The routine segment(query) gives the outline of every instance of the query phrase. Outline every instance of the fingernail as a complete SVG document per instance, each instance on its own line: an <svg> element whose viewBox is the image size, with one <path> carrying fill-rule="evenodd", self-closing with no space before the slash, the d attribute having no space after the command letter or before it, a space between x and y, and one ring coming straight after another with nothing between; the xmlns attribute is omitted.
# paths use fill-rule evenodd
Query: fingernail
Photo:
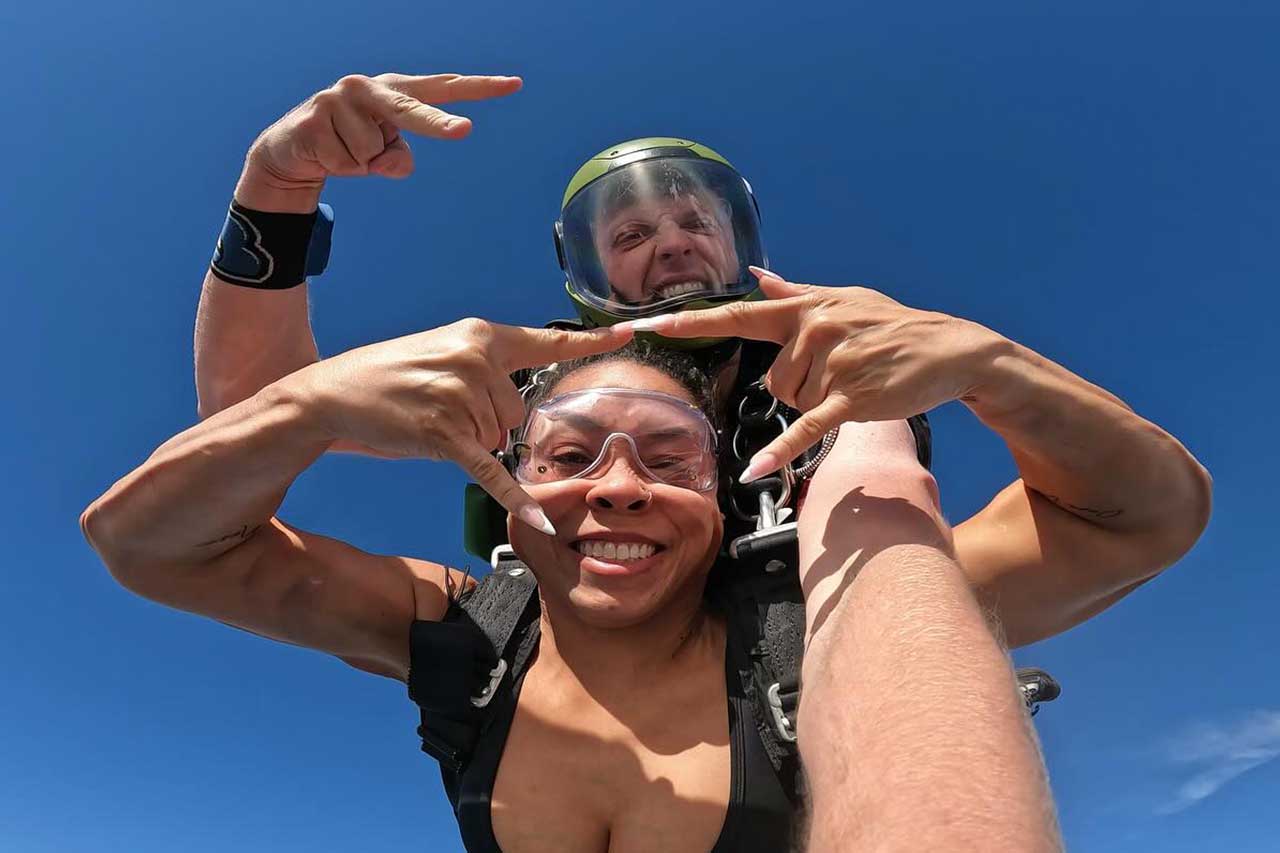
<svg viewBox="0 0 1280 853"><path fill-rule="evenodd" d="M773 453L764 452L756 455L750 462L738 480L742 484L748 484L781 467L781 463Z"/></svg>
<svg viewBox="0 0 1280 853"><path fill-rule="evenodd" d="M464 124L463 120L459 119L450 119L445 123L444 128L447 131L456 130Z"/></svg>
<svg viewBox="0 0 1280 853"><path fill-rule="evenodd" d="M756 266L748 266L749 270L758 277L764 277L766 276L781 279L783 278L775 273L765 268Z"/></svg>
<svg viewBox="0 0 1280 853"><path fill-rule="evenodd" d="M647 318L643 318L626 322L620 325L626 326L631 330L638 332L648 332L659 331L670 323L674 315L666 314Z"/></svg>
<svg viewBox="0 0 1280 853"><path fill-rule="evenodd" d="M540 507L536 505L524 505L517 513L518 517L527 524L549 536L556 536L556 531L548 518Z"/></svg>

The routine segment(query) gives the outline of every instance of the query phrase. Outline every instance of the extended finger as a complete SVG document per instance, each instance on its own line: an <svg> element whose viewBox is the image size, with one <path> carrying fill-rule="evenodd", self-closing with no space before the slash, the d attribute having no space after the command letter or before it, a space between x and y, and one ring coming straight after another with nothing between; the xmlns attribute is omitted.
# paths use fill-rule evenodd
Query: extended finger
<svg viewBox="0 0 1280 853"><path fill-rule="evenodd" d="M378 119L389 123L400 129L428 137L456 139L466 135L470 131L471 123L469 119L446 112L426 103L411 95L369 78L349 77L342 80L338 85L356 108L367 112Z"/></svg>
<svg viewBox="0 0 1280 853"><path fill-rule="evenodd" d="M626 344L632 338L632 332L620 324L587 331L573 331L554 329L537 329L513 326L495 326L496 357L505 373L519 368L539 366L614 350Z"/></svg>
<svg viewBox="0 0 1280 853"><path fill-rule="evenodd" d="M501 463L476 442L464 439L455 442L450 454L454 461L468 473L470 477L505 508L528 525L548 535L555 535L555 530L542 509L533 498L518 485Z"/></svg>
<svg viewBox="0 0 1280 853"><path fill-rule="evenodd" d="M750 266L749 271L756 276L762 292L770 299L776 300L804 295L813 289L812 285L803 284L790 282L773 272L760 267Z"/></svg>
<svg viewBox="0 0 1280 853"><path fill-rule="evenodd" d="M825 434L848 419L849 405L847 400L839 395L832 395L816 408L800 417L781 435L755 454L740 478L740 482L747 483L777 470L820 441Z"/></svg>
<svg viewBox="0 0 1280 853"><path fill-rule="evenodd" d="M422 101L437 103L445 103L457 101L473 101L510 95L522 88L522 78L509 76L442 74L418 76L390 73L377 76L378 80L395 89Z"/></svg>
<svg viewBox="0 0 1280 853"><path fill-rule="evenodd" d="M736 302L714 308L688 311L631 321L619 324L637 332L653 332L669 338L737 337L784 343L795 331L800 303L788 300L772 301Z"/></svg>

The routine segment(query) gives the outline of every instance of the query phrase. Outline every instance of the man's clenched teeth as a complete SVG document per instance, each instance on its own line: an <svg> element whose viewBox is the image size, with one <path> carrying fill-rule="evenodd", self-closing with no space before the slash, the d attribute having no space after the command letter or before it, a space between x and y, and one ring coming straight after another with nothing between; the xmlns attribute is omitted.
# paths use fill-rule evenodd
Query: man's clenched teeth
<svg viewBox="0 0 1280 853"><path fill-rule="evenodd" d="M708 290L707 286L704 282L697 280L676 282L661 286L656 290L656 294L659 299L669 299L693 293L699 293Z"/></svg>
<svg viewBox="0 0 1280 853"><path fill-rule="evenodd" d="M643 559L653 555L656 549L654 545L647 543L632 543L592 540L582 540L576 543L576 547L579 552L586 556L611 560L634 560Z"/></svg>

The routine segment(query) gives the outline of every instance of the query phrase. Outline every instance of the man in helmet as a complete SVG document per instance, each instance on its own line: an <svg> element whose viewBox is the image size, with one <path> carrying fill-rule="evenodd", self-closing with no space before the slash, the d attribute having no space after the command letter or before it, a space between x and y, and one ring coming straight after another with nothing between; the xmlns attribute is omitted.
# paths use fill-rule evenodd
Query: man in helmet
<svg viewBox="0 0 1280 853"><path fill-rule="evenodd" d="M569 296L587 323L602 324L749 296L757 289L747 267L765 265L754 198L748 185L724 158L706 146L675 138L649 138L624 143L604 151L587 161L570 180L555 229L558 254L567 275Z"/></svg>

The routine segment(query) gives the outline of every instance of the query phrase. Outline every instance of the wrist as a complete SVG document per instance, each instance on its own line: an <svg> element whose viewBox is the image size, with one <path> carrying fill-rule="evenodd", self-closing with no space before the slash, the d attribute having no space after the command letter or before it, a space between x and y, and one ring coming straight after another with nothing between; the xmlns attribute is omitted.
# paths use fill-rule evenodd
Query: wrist
<svg viewBox="0 0 1280 853"><path fill-rule="evenodd" d="M300 440L304 442L327 445L340 438L335 419L330 411L327 397L324 393L319 371L315 369L318 362L294 372L262 388L255 396L263 405L286 413Z"/></svg>
<svg viewBox="0 0 1280 853"><path fill-rule="evenodd" d="M968 373L968 386L960 400L982 419L1006 417L1024 409L1028 400L1029 379L1028 372L1035 370L1034 355L1031 351L987 328L972 324L977 330L978 343L975 348Z"/></svg>
<svg viewBox="0 0 1280 853"><path fill-rule="evenodd" d="M246 161L234 193L234 200L246 208L263 212L309 214L316 211L325 181L296 181L280 177L267 165L257 160L251 151Z"/></svg>

